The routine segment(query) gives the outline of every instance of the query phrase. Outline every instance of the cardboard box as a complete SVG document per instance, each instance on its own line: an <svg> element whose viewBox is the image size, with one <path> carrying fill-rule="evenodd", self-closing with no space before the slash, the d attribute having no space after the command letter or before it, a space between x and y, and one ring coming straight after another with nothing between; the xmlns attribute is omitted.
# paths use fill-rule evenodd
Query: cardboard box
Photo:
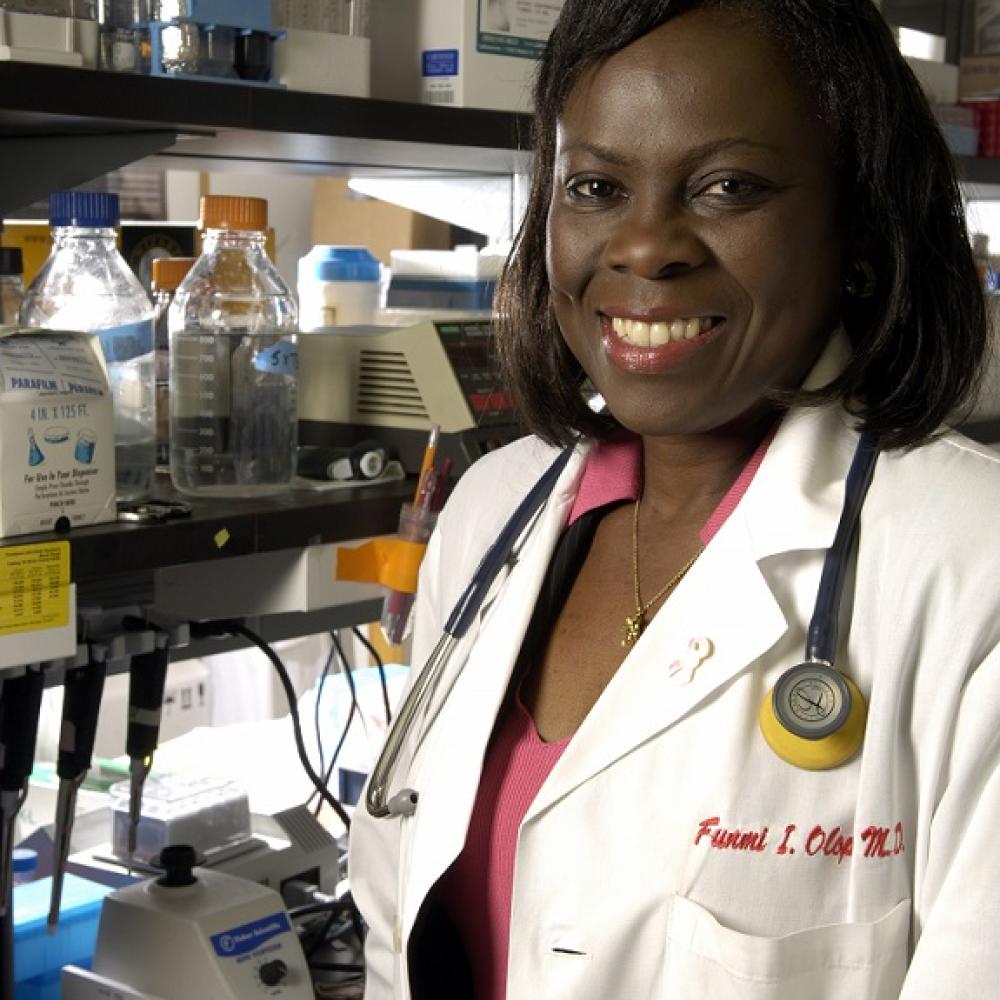
<svg viewBox="0 0 1000 1000"><path fill-rule="evenodd" d="M0 537L53 530L64 517L72 527L110 521L116 519L114 437L112 399L99 339L93 334L7 328L0 332Z"/></svg>
<svg viewBox="0 0 1000 1000"><path fill-rule="evenodd" d="M996 0L976 0L974 15L974 29L973 50L976 55L983 55L1000 53L1000 2Z"/></svg>
<svg viewBox="0 0 1000 1000"><path fill-rule="evenodd" d="M954 104L959 98L959 69L957 65L907 56L906 61L917 78L930 102L941 105Z"/></svg>
<svg viewBox="0 0 1000 1000"><path fill-rule="evenodd" d="M371 43L369 38L293 28L288 28L282 44L275 47L273 78L290 90L360 97L370 97L370 58Z"/></svg>
<svg viewBox="0 0 1000 1000"><path fill-rule="evenodd" d="M959 98L963 100L1000 97L1000 54L963 57L960 62L959 71Z"/></svg>
<svg viewBox="0 0 1000 1000"><path fill-rule="evenodd" d="M524 112L531 111L531 88L536 64L561 10L563 0L422 0L417 38L420 55L421 91L420 98L423 103Z"/></svg>

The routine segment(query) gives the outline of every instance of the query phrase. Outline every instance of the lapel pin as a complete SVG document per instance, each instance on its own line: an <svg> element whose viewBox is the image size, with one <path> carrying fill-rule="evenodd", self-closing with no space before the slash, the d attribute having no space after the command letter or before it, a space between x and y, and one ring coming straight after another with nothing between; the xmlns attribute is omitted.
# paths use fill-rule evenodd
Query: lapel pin
<svg viewBox="0 0 1000 1000"><path fill-rule="evenodd" d="M671 663L668 669L669 680L685 685L690 683L699 667L714 653L714 645L708 637L691 638L687 648L682 655Z"/></svg>

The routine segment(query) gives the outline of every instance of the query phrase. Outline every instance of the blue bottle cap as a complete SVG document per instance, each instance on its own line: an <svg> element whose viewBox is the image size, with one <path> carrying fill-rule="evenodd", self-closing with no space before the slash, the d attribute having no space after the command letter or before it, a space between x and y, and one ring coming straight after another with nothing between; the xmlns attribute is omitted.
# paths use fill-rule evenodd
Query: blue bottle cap
<svg viewBox="0 0 1000 1000"><path fill-rule="evenodd" d="M111 228L117 226L120 220L120 203L118 194L103 192L79 191L52 192L49 197L49 226L58 227L72 226L86 228Z"/></svg>
<svg viewBox="0 0 1000 1000"><path fill-rule="evenodd" d="M298 278L300 282L304 280L327 281L374 282L380 281L380 264L367 248L356 246L317 245L304 257L298 261Z"/></svg>
<svg viewBox="0 0 1000 1000"><path fill-rule="evenodd" d="M27 874L36 870L38 866L38 855L35 850L28 848L14 848L12 852L12 870L14 874Z"/></svg>

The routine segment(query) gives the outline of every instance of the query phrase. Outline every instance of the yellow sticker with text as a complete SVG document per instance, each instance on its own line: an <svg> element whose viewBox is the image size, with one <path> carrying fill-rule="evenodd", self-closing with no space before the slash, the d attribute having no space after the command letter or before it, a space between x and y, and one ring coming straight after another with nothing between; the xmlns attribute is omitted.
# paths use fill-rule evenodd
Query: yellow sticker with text
<svg viewBox="0 0 1000 1000"><path fill-rule="evenodd" d="M61 541L20 546L0 547L0 636L66 626L69 620L70 542Z"/></svg>

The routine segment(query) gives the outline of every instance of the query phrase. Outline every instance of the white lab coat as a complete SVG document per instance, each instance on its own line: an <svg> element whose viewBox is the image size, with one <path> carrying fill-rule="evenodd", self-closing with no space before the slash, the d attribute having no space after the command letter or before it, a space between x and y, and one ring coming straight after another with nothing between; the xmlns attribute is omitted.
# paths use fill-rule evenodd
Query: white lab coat
<svg viewBox="0 0 1000 1000"><path fill-rule="evenodd" d="M801 659L824 555L834 536L857 436L841 408L795 410L785 418L744 498L638 641L568 746L528 811L519 833L511 919L508 997L518 1000L978 1000L1000 994L1000 510L1000 458L955 433L914 450L881 455L862 515L857 570L843 597L839 665L854 678L870 705L866 738L859 756L833 771L807 772L783 762L767 747L758 729L758 706L783 671ZM359 807L353 826L350 875L355 898L369 924L367 1000L410 997L405 955L415 919L429 891L463 847L485 751L549 558L572 504L584 465L585 445L568 465L517 563L497 582L473 632L457 651L442 688L457 680L413 759L414 733L391 786L420 792L415 817L373 820ZM443 515L422 569L414 663L420 665L487 546L556 452L528 438L482 460L462 478ZM709 638L715 650L687 684L669 679L669 667L694 638ZM825 381L843 361L844 343L834 339L809 382Z"/></svg>

